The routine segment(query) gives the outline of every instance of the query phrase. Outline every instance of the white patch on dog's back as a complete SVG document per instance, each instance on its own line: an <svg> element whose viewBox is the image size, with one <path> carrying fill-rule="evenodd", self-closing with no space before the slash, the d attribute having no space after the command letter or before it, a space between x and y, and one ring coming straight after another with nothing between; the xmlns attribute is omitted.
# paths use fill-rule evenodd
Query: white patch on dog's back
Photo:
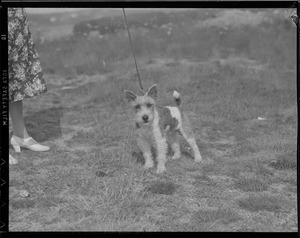
<svg viewBox="0 0 300 238"><path fill-rule="evenodd" d="M176 119L177 119L178 123L177 127L175 128L178 129L182 127L182 119L181 114L178 108L179 107L175 107L167 106L165 107L168 108L170 111L171 116Z"/></svg>

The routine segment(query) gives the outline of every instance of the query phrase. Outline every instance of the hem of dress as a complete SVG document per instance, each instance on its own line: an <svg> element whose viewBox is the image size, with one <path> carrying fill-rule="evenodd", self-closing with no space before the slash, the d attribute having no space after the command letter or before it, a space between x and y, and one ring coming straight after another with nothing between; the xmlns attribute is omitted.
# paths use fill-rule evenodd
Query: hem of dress
<svg viewBox="0 0 300 238"><path fill-rule="evenodd" d="M27 99L35 97L43 94L47 92L47 88L45 91L40 92L37 94L35 94L31 96L27 95L23 95L25 96L19 99L11 100L9 100L9 104L10 103L21 101L24 101L22 100Z"/></svg>

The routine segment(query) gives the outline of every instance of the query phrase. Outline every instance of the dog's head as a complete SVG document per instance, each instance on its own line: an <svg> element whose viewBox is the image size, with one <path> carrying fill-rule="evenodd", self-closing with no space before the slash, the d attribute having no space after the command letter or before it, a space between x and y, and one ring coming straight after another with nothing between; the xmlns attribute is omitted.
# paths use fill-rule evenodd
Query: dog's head
<svg viewBox="0 0 300 238"><path fill-rule="evenodd" d="M130 91L126 90L125 91L125 95L128 101L134 109L136 114L135 119L136 123L141 124L148 125L153 121L154 117L154 108L156 104L157 94L157 84L153 84L143 96L139 96Z"/></svg>

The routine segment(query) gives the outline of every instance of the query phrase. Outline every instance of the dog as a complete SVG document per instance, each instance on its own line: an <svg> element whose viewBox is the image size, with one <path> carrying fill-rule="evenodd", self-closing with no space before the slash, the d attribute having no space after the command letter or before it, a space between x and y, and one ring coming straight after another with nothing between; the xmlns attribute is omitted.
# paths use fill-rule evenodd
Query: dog
<svg viewBox="0 0 300 238"><path fill-rule="evenodd" d="M202 157L194 137L192 128L188 118L184 112L182 111L180 94L175 90L173 94L174 99L177 106L160 106L156 105L157 95L157 85L153 84L143 96L139 96L130 91L125 90L125 94L126 98L133 108L135 112L135 125L136 129L135 134L137 138L137 144L142 152L145 159L145 163L144 168L147 169L154 166L151 150L152 144L156 148L157 162L157 174L163 173L166 169L165 165L168 149L167 141L170 143L172 151L175 152L171 159L179 159L181 156L178 134L181 134L186 140L194 152L195 162L202 162Z"/></svg>

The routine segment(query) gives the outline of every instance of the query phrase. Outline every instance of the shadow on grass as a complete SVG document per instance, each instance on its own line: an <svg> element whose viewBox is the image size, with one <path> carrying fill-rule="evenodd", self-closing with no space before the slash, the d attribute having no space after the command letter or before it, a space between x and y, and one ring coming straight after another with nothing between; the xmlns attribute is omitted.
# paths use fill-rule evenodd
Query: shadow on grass
<svg viewBox="0 0 300 238"><path fill-rule="evenodd" d="M17 199L19 200L13 200L10 202L10 206L14 209L21 209L26 208L24 209L32 208L34 207L36 202L35 201L31 199L32 200Z"/></svg>
<svg viewBox="0 0 300 238"><path fill-rule="evenodd" d="M145 160L143 156L142 152L138 151L133 151L131 155L132 155L133 158L135 158L137 163L140 164L144 165L145 164Z"/></svg>
<svg viewBox="0 0 300 238"><path fill-rule="evenodd" d="M61 125L61 119L63 115L64 108L62 107L54 107L52 108L43 110L35 112L34 113L29 115L24 118L29 135L39 142L49 141L53 140L62 136Z"/></svg>
<svg viewBox="0 0 300 238"><path fill-rule="evenodd" d="M132 152L131 156L136 159L136 163L144 165L145 164L145 160L141 151L135 151L133 152ZM189 150L191 149L185 148L182 150L181 148L181 152L183 156L192 159L194 159L194 156L192 155L192 151ZM156 152L157 151L153 148L151 148L152 156L153 156L154 164L157 165ZM169 145L168 148L167 156L169 156L173 155L174 152L172 152Z"/></svg>

